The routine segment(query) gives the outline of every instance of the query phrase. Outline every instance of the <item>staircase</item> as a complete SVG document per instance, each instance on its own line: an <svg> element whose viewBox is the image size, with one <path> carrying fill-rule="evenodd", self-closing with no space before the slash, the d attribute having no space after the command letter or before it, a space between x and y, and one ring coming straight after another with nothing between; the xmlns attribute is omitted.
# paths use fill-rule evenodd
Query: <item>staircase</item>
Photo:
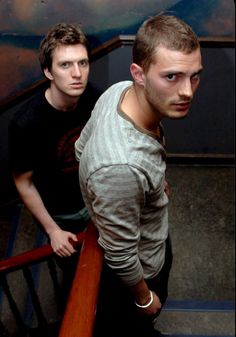
<svg viewBox="0 0 236 337"><path fill-rule="evenodd" d="M169 211L170 232L172 241L174 259L169 281L169 298L155 325L162 333L172 337L230 337L235 336L235 230L235 196L234 167L212 166L205 167L201 166L170 166L167 170L167 177L172 191L170 200Z"/></svg>
<svg viewBox="0 0 236 337"><path fill-rule="evenodd" d="M234 284L235 280L234 241L234 201L234 167L173 166L168 167L167 178L171 188L170 209L169 219L174 259L169 282L169 297L154 326L168 337L235 337L235 292ZM11 217L2 217L1 224L0 249L1 259L28 250L45 242L45 238L32 222L28 213L19 206ZM43 305L47 319L51 322L52 330L48 336L56 336L55 332L58 328L56 324L57 314L55 307L55 298L45 268L34 267L33 274L39 293L43 294L46 285L48 289ZM10 282L11 286L16 289L16 297L19 302L24 318L31 329L31 336L47 336L43 333L35 330L36 317L32 313L32 304L22 284L22 276L17 275ZM11 317L6 299L0 287L0 321L12 332L10 336L15 336L15 320ZM0 337L6 336L1 332Z"/></svg>
<svg viewBox="0 0 236 337"><path fill-rule="evenodd" d="M19 337L29 337L38 336L38 325L45 329L45 324L52 324L54 331L58 320L58 296L55 295L55 283L54 286L50 274L55 267L55 274L58 282L60 282L61 272L56 266L52 259L43 261L35 264L30 267L30 276L27 268L24 270L17 270L7 275L5 289L9 288L14 300L13 307L16 305L21 317L17 320L14 316L11 309L6 295L0 284L0 321L5 328L0 329L0 337L16 336ZM46 237L33 222L32 217L20 203L17 202L5 208L5 211L1 213L1 228L6 229L1 234L0 244L2 249L1 251L2 255L0 259L5 259L44 245L47 243ZM32 283L40 300L43 299L42 303L40 302L41 307L36 314L27 283L28 282ZM19 333L19 321L22 321L25 326L22 325L22 331ZM46 337L45 330L43 336ZM51 337L54 335L50 334Z"/></svg>
<svg viewBox="0 0 236 337"><path fill-rule="evenodd" d="M191 336L198 337L230 337L235 336L235 307L233 301L218 301L214 302L210 301L174 301L168 300L155 326L165 335L172 337L187 337Z"/></svg>

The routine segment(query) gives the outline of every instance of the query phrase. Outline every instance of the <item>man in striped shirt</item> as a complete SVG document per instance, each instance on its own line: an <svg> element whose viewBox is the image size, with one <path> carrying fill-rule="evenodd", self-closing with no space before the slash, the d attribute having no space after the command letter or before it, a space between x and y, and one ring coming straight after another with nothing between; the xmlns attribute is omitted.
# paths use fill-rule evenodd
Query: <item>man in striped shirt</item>
<svg viewBox="0 0 236 337"><path fill-rule="evenodd" d="M81 191L86 205L99 233L98 241L104 251L105 258L98 304L95 337L152 337L162 335L153 328L153 320L159 313L167 297L167 284L172 261L172 256L168 232L168 188L165 180L166 152L161 122L162 118L180 119L187 115L193 96L199 84L202 66L200 47L197 37L189 26L174 16L158 15L145 21L138 31L133 48L133 62L129 68L134 81L125 81L113 85L102 95L95 106L91 117L75 144L76 157L80 164L79 170Z"/></svg>

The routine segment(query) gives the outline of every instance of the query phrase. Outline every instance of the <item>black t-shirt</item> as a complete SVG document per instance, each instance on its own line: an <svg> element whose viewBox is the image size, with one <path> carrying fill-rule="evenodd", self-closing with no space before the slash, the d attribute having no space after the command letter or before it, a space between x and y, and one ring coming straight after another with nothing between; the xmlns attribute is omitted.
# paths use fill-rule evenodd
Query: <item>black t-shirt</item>
<svg viewBox="0 0 236 337"><path fill-rule="evenodd" d="M80 98L76 110L64 112L55 109L48 103L45 97L45 90L41 91L32 97L20 110L14 117L10 125L9 130L10 165L13 171L22 172L33 171L33 177L34 183L40 194L46 207L51 214L63 214L76 212L85 206L80 191L78 176L78 164L75 158L74 143L80 135L82 129L89 118L99 94L89 84Z"/></svg>

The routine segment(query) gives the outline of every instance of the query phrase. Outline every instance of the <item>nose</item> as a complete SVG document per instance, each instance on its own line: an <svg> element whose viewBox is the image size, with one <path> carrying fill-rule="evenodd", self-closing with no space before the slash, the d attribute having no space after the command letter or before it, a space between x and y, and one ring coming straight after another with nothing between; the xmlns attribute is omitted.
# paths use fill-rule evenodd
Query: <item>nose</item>
<svg viewBox="0 0 236 337"><path fill-rule="evenodd" d="M72 70L72 77L81 77L81 70L79 65L78 64L74 64Z"/></svg>
<svg viewBox="0 0 236 337"><path fill-rule="evenodd" d="M180 97L188 98L192 98L193 96L193 90L192 86L191 79L187 78L188 79L184 79L181 83L179 89L179 93Z"/></svg>

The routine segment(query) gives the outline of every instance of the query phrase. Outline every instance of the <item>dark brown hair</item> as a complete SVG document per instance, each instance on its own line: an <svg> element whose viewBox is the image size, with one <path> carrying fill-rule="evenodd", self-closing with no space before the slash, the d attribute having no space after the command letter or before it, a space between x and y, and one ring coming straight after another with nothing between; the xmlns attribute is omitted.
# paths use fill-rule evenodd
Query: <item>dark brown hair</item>
<svg viewBox="0 0 236 337"><path fill-rule="evenodd" d="M137 64L142 67L145 72L147 72L149 68L150 64L154 62L154 57L158 51L158 47L161 46L166 48L172 50L180 51L186 53L190 53L200 47L198 39L196 35L193 31L190 26L178 18L174 16L168 15L157 15L150 18L143 23L139 29L136 36L133 47L133 62Z"/></svg>

